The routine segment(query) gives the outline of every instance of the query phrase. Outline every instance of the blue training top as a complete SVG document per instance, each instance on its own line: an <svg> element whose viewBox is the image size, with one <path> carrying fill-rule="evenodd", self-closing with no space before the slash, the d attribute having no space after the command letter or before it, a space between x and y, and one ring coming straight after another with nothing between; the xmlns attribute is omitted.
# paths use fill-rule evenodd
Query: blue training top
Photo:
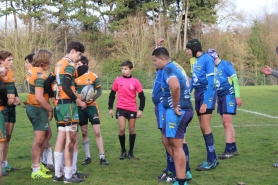
<svg viewBox="0 0 278 185"><path fill-rule="evenodd" d="M163 106L166 108L173 108L173 102L171 94L169 84L168 86L168 81L171 77L175 77L178 79L180 86L180 99L178 105L181 109L192 109L192 106L190 94L190 86L188 81L187 76L184 70L181 66L174 62L170 62L163 68L162 72L161 76L162 76L161 80L161 84L163 93L162 98L163 102Z"/></svg>
<svg viewBox="0 0 278 185"><path fill-rule="evenodd" d="M231 94L235 94L235 92L233 82L231 78L237 75L236 74L236 73L233 66L230 62L225 60L221 60L216 67L215 78L216 79L215 83L217 94L217 96L223 96Z"/></svg>
<svg viewBox="0 0 278 185"><path fill-rule="evenodd" d="M154 104L157 104L161 102L161 98L163 93L162 94L161 83L161 74L162 70L157 70L156 75L156 76L153 87L152 92L152 100Z"/></svg>
<svg viewBox="0 0 278 185"><path fill-rule="evenodd" d="M210 76L214 76L214 61L212 58L212 57L205 53L201 53L203 54L197 58L196 57L196 61L193 67L193 73L192 77L193 83L193 87L195 90L195 92L202 92L207 90L208 81L207 77Z"/></svg>

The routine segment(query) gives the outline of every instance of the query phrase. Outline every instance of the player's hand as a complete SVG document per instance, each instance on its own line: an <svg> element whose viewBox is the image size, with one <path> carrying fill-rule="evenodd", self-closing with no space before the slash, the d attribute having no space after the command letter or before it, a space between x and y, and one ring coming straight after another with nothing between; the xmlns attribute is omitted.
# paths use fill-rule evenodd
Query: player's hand
<svg viewBox="0 0 278 185"><path fill-rule="evenodd" d="M268 66L267 65L263 68L261 68L261 72L267 75L270 75L272 73L272 69Z"/></svg>
<svg viewBox="0 0 278 185"><path fill-rule="evenodd" d="M48 110L49 121L51 121L53 117L53 110L49 111Z"/></svg>
<svg viewBox="0 0 278 185"><path fill-rule="evenodd" d="M19 97L15 97L15 105L20 105L21 103L21 101Z"/></svg>
<svg viewBox="0 0 278 185"><path fill-rule="evenodd" d="M142 117L142 111L140 110L137 111L137 116L135 117L140 118Z"/></svg>
<svg viewBox="0 0 278 185"><path fill-rule="evenodd" d="M207 108L207 104L203 103L201 106L199 111L201 114L206 112Z"/></svg>
<svg viewBox="0 0 278 185"><path fill-rule="evenodd" d="M242 106L243 103L240 97L237 97L236 100L237 107L238 105L239 107Z"/></svg>
<svg viewBox="0 0 278 185"><path fill-rule="evenodd" d="M85 103L88 105L94 102L94 99L91 99Z"/></svg>
<svg viewBox="0 0 278 185"><path fill-rule="evenodd" d="M51 101L53 105L53 106L57 106L57 102L58 103L55 98L56 97L52 97L51 100Z"/></svg>
<svg viewBox="0 0 278 185"><path fill-rule="evenodd" d="M26 102L28 101L23 101L23 106L21 107L26 108L28 103Z"/></svg>
<svg viewBox="0 0 278 185"><path fill-rule="evenodd" d="M80 109L84 109L88 106L87 105L85 102L81 101L77 104L82 108Z"/></svg>
<svg viewBox="0 0 278 185"><path fill-rule="evenodd" d="M179 111L182 110L178 107L174 107L174 111L176 115L177 114L179 116L183 115L181 114L183 113Z"/></svg>
<svg viewBox="0 0 278 185"><path fill-rule="evenodd" d="M7 74L7 70L5 68L1 68L0 71L0 76L6 76Z"/></svg>
<svg viewBox="0 0 278 185"><path fill-rule="evenodd" d="M158 47L162 46L164 44L165 40L162 38L158 38L156 45Z"/></svg>
<svg viewBox="0 0 278 185"><path fill-rule="evenodd" d="M11 105L9 106L14 105L15 101L14 102L14 98L8 98L8 105Z"/></svg>
<svg viewBox="0 0 278 185"><path fill-rule="evenodd" d="M111 109L109 110L109 114L113 119L113 109Z"/></svg>

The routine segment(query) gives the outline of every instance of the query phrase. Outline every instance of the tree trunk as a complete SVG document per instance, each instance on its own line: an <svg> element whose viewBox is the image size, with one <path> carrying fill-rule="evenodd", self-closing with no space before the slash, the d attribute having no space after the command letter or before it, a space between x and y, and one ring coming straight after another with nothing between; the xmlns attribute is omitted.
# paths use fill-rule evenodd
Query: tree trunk
<svg viewBox="0 0 278 185"><path fill-rule="evenodd" d="M181 28L182 18L182 14L183 13L179 12L178 21L178 27L177 25L178 29L177 33L176 46L176 54L180 48L179 49L180 42L180 38Z"/></svg>
<svg viewBox="0 0 278 185"><path fill-rule="evenodd" d="M186 50L186 44L188 40L187 34L188 22L188 16L189 4L188 0L185 0L185 12L184 27L184 38L183 49Z"/></svg>
<svg viewBox="0 0 278 185"><path fill-rule="evenodd" d="M157 38L158 40L156 29L156 24L155 26L156 22L155 19L154 9L152 9L153 19L153 24L154 38L156 44Z"/></svg>

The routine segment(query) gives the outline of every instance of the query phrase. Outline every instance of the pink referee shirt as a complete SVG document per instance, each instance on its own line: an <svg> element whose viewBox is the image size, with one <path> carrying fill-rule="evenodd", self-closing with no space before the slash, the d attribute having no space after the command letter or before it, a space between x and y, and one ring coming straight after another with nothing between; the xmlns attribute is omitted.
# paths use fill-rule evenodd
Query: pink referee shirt
<svg viewBox="0 0 278 185"><path fill-rule="evenodd" d="M117 104L116 108L119 108L130 111L137 112L136 93L136 92L139 93L143 91L141 83L137 79L133 77L129 78L119 77L120 78L116 78L112 86L112 90L117 92L118 93L117 98Z"/></svg>

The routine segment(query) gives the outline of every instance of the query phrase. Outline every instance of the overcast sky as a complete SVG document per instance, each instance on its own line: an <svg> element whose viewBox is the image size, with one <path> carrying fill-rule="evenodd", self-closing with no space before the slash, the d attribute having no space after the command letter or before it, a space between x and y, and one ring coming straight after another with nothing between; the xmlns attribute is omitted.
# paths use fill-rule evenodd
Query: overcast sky
<svg viewBox="0 0 278 185"><path fill-rule="evenodd" d="M235 0L237 8L237 11L245 11L247 13L253 14L257 14L261 12L265 8L271 12L275 11L275 7L277 7L278 5L278 4L277 0Z"/></svg>

